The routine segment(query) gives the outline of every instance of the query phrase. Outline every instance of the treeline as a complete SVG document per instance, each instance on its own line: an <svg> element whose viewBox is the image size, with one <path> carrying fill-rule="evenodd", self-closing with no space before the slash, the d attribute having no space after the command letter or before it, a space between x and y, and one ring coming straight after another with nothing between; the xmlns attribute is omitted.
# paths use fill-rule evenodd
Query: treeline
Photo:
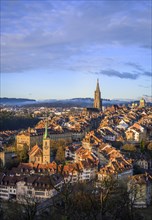
<svg viewBox="0 0 152 220"><path fill-rule="evenodd" d="M65 102L65 103L58 101L59 102L47 103L39 103L31 104L27 104L26 107L44 107L51 108L55 107L53 108L59 108L57 107L61 108L65 108L78 107L90 107L93 105L91 104L81 103L77 102L71 103L73 102Z"/></svg>
<svg viewBox="0 0 152 220"><path fill-rule="evenodd" d="M5 98L0 98L0 104L9 104L7 103L12 104L17 103L30 102L37 101L33 99L19 98L9 98L3 97Z"/></svg>
<svg viewBox="0 0 152 220"><path fill-rule="evenodd" d="M125 182L120 182L112 178L107 179L102 181L99 187L95 187L95 182L83 183L71 184L71 180L64 182L61 189L57 188L52 183L52 187L59 193L51 199L46 202L42 202L37 198L29 194L18 197L19 203L11 201L3 202L5 201L0 200L0 219L3 220L57 220L55 219L62 220L146 220L151 219L151 214L145 209L145 214L134 206L136 200L132 200L130 197L130 194L134 193L136 199L136 194L133 186L130 191L128 191ZM50 182L52 180L50 177Z"/></svg>
<svg viewBox="0 0 152 220"><path fill-rule="evenodd" d="M51 150L54 158L56 162L60 162L61 163L65 161L65 147L69 145L71 142L70 140L66 140L60 139L62 140L51 140Z"/></svg>
<svg viewBox="0 0 152 220"><path fill-rule="evenodd" d="M21 116L17 116L12 112L0 112L0 131L9 130L28 129L26 128L30 127L33 127L38 123L39 119L31 117L30 115Z"/></svg>

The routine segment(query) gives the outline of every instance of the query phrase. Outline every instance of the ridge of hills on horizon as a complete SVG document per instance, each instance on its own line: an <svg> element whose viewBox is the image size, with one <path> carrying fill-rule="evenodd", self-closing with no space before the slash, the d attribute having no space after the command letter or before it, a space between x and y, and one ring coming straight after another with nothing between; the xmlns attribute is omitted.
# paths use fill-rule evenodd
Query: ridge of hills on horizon
<svg viewBox="0 0 152 220"><path fill-rule="evenodd" d="M80 98L62 99L51 99L39 100L24 98L14 98L0 97L0 105L13 106L23 106L36 107L40 107L44 106L49 107L92 107L94 99L89 97L84 98ZM103 105L104 106L118 104L127 104L133 102L139 102L139 99L102 99ZM151 103L152 103L152 98L148 96L143 96L144 99L145 97L146 102Z"/></svg>
<svg viewBox="0 0 152 220"><path fill-rule="evenodd" d="M21 98L11 98L3 97L1 98L0 96L0 104L3 103L8 103L13 102L11 103L19 102L23 102L36 101L35 99Z"/></svg>
<svg viewBox="0 0 152 220"><path fill-rule="evenodd" d="M9 98L3 97L5 98L0 98L0 105L13 106L20 106L39 107L43 106L50 107L86 107L92 107L94 99L92 98L80 98L62 99L53 99L39 100L24 98ZM114 100L106 99L102 99L103 105L103 106L115 104L126 104L132 102L137 102L140 100L126 99L112 99Z"/></svg>

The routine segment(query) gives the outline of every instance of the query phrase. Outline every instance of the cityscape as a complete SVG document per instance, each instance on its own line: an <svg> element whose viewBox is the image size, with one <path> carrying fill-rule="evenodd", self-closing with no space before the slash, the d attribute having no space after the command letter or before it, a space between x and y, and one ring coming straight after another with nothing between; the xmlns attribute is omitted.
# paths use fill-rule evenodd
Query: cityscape
<svg viewBox="0 0 152 220"><path fill-rule="evenodd" d="M152 34L152 0L137 0L68 1L55 1L1 0L1 84L0 113L0 220L125 220L152 220L152 65L151 60Z"/></svg>

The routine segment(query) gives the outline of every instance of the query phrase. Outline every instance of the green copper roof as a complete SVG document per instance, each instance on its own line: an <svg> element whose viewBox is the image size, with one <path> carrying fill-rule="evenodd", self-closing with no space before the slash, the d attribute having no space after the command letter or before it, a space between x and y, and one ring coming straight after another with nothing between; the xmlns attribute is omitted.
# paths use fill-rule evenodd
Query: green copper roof
<svg viewBox="0 0 152 220"><path fill-rule="evenodd" d="M43 139L47 139L49 137L48 134L48 119L45 124L45 132L43 136Z"/></svg>

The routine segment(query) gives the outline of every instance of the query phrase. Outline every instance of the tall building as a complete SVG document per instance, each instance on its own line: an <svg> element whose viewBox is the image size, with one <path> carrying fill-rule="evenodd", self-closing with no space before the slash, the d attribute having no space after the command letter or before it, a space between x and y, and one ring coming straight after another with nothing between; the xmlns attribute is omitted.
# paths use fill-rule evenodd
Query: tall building
<svg viewBox="0 0 152 220"><path fill-rule="evenodd" d="M94 95L94 108L96 108L100 110L102 110L101 94L99 85L99 81L97 78L97 84L96 89Z"/></svg>
<svg viewBox="0 0 152 220"><path fill-rule="evenodd" d="M45 128L45 132L43 138L43 162L44 164L49 163L50 163L50 156L51 158L50 151L50 137L48 135L48 121L46 121Z"/></svg>
<svg viewBox="0 0 152 220"><path fill-rule="evenodd" d="M140 104L138 105L142 108L143 106L144 108L146 103L143 97L141 100L140 98Z"/></svg>

